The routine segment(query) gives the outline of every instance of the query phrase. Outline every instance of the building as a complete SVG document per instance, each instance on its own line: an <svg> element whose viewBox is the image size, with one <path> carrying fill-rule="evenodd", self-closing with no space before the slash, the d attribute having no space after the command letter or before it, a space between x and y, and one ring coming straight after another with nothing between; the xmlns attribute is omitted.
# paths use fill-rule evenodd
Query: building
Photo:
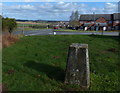
<svg viewBox="0 0 120 93"><path fill-rule="evenodd" d="M89 14L81 15L79 20L80 22L80 29L83 30L86 28L88 28L85 30L94 30L98 31L99 30L103 30L104 27L106 27L106 30L120 30L120 13L115 13L113 14Z"/></svg>

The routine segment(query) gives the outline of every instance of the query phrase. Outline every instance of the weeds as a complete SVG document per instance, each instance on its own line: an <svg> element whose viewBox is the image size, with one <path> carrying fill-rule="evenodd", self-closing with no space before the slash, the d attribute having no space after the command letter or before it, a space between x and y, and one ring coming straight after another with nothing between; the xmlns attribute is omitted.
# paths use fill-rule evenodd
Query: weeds
<svg viewBox="0 0 120 93"><path fill-rule="evenodd" d="M19 36L7 33L6 33L2 35L2 41L1 39L2 43L2 47L4 48L9 46L15 43L19 40Z"/></svg>

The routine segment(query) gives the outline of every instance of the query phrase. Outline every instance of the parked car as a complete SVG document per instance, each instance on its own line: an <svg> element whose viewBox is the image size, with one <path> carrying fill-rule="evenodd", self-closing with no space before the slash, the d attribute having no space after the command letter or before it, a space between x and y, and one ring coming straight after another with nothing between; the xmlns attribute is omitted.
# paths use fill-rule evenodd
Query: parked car
<svg viewBox="0 0 120 93"><path fill-rule="evenodd" d="M58 29L57 25L55 28L54 26L54 29Z"/></svg>

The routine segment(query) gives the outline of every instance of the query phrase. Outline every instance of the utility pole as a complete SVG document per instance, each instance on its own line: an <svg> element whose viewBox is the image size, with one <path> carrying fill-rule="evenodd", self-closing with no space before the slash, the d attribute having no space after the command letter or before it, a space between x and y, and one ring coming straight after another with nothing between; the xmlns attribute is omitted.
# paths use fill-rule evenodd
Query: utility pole
<svg viewBox="0 0 120 93"><path fill-rule="evenodd" d="M2 11L2 17L7 18L7 17Z"/></svg>
<svg viewBox="0 0 120 93"><path fill-rule="evenodd" d="M2 11L2 15L3 17L3 13Z"/></svg>
<svg viewBox="0 0 120 93"><path fill-rule="evenodd" d="M118 13L120 13L120 0L118 3ZM120 36L120 30L119 32L119 38ZM120 29L120 24L119 25L119 31ZM120 22L120 20L118 21ZM118 16L119 18L119 15Z"/></svg>
<svg viewBox="0 0 120 93"><path fill-rule="evenodd" d="M95 29L95 24L96 26L95 21L95 12L93 12L93 16L94 26L94 31ZM94 32L93 33L94 35Z"/></svg>
<svg viewBox="0 0 120 93"><path fill-rule="evenodd" d="M23 25L22 33L24 36L24 23Z"/></svg>
<svg viewBox="0 0 120 93"><path fill-rule="evenodd" d="M1 12L1 16L3 17L3 12Z"/></svg>

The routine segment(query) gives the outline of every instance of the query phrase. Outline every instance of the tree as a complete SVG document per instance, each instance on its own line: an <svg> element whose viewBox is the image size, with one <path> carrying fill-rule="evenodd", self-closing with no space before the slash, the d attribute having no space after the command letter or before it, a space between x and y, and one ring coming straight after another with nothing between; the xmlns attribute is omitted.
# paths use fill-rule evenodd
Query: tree
<svg viewBox="0 0 120 93"><path fill-rule="evenodd" d="M74 19L75 15L74 11L72 11L72 13L70 17L70 21L73 21L75 18Z"/></svg>
<svg viewBox="0 0 120 93"><path fill-rule="evenodd" d="M1 35L2 27L2 16L0 14L0 33Z"/></svg>
<svg viewBox="0 0 120 93"><path fill-rule="evenodd" d="M75 21L78 21L79 19L79 14L77 9L74 14L75 17L74 18Z"/></svg>
<svg viewBox="0 0 120 93"><path fill-rule="evenodd" d="M17 24L15 19L8 19L8 25L9 33L12 33L13 29L17 27Z"/></svg>
<svg viewBox="0 0 120 93"><path fill-rule="evenodd" d="M15 19L11 18L2 18L2 28L4 32L6 30L11 34L15 27L16 29L17 25L17 24Z"/></svg>
<svg viewBox="0 0 120 93"><path fill-rule="evenodd" d="M69 22L71 26L79 26L79 14L77 9L76 11L72 11L72 13L70 17L70 22Z"/></svg>

